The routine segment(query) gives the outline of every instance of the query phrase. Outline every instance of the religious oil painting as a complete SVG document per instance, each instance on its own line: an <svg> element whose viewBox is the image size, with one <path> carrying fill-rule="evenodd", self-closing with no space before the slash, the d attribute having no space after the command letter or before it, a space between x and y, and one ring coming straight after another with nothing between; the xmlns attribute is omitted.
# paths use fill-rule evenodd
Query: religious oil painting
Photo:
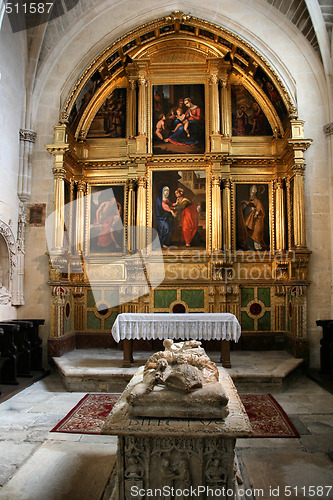
<svg viewBox="0 0 333 500"><path fill-rule="evenodd" d="M204 97L204 85L198 84L191 85L153 85L153 124L153 153L158 155L163 154L202 154L205 150L205 120Z"/></svg>
<svg viewBox="0 0 333 500"><path fill-rule="evenodd" d="M90 252L105 253L113 253L122 252L124 247L124 232L123 227L124 205L124 185L109 185L107 186L94 186L91 188L90 207Z"/></svg>
<svg viewBox="0 0 333 500"><path fill-rule="evenodd" d="M73 133L75 133L75 130L78 124L87 105L90 101L94 95L97 89L99 88L103 81L102 77L97 70L88 81L82 89L77 98L74 104L70 113L69 120L69 126Z"/></svg>
<svg viewBox="0 0 333 500"><path fill-rule="evenodd" d="M95 116L88 132L87 138L126 138L126 88L117 88L112 93L104 102Z"/></svg>
<svg viewBox="0 0 333 500"><path fill-rule="evenodd" d="M269 199L268 184L263 184L236 184L236 244L237 250L243 250L262 251L269 250L270 245L269 230Z"/></svg>
<svg viewBox="0 0 333 500"><path fill-rule="evenodd" d="M161 246L164 249L206 248L206 172L202 170L169 170L167 171L159 171L153 172L152 193L152 223L158 234Z"/></svg>
<svg viewBox="0 0 333 500"><path fill-rule="evenodd" d="M259 67L257 70L254 78L256 82L262 89L273 105L283 125L286 126L288 121L288 112L284 103L276 87L272 81L263 69Z"/></svg>
<svg viewBox="0 0 333 500"><path fill-rule="evenodd" d="M261 108L251 95L243 85L232 85L232 132L233 136L263 136L272 135L273 133L269 123Z"/></svg>

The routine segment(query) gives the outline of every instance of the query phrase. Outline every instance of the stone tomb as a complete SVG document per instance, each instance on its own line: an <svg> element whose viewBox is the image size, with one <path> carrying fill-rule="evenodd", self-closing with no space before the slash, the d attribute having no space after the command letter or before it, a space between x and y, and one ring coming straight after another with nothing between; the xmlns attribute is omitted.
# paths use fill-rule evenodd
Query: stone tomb
<svg viewBox="0 0 333 500"><path fill-rule="evenodd" d="M117 435L118 439L116 480L111 498L120 500L189 498L212 499L233 499L237 496L235 449L236 438L251 435L251 427L246 413L231 379L224 368L215 369L209 362L210 372L206 370L208 358L201 347L197 351L198 360L203 360L201 371L208 382L200 384L196 375L185 370L186 375L183 382L179 376L179 367L195 355L195 350L178 353L173 357L164 351L169 362L161 364L159 360L166 358L159 353L154 354L135 374L109 416L102 430L103 434ZM186 418L179 418L182 397L188 400L184 405ZM164 390L165 408L161 403L158 394ZM198 407L199 397L196 393L201 395L201 416ZM209 393L207 409L205 405L205 392ZM175 403L175 413L170 407ZM193 402L189 397L193 393ZM216 375L219 381L213 380ZM195 414L191 418L191 410ZM157 416L160 410L162 416ZM194 388L195 382L199 387ZM144 415L138 415L143 411Z"/></svg>

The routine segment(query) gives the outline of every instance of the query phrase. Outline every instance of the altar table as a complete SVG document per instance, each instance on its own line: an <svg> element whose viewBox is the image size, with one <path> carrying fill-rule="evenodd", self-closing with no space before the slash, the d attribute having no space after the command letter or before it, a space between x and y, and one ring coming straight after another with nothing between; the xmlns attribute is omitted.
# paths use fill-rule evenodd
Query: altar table
<svg viewBox="0 0 333 500"><path fill-rule="evenodd" d="M124 353L123 362L124 366L129 366L133 362L132 349L132 343L133 339L144 339L148 340L157 339L206 340L221 340L221 361L223 366L227 368L231 368L230 359L230 339L238 343L241 333L241 328L237 319L233 314L227 313L187 313L183 314L153 313L149 314L135 313L123 313L118 315L112 329L112 335L116 342L124 340Z"/></svg>

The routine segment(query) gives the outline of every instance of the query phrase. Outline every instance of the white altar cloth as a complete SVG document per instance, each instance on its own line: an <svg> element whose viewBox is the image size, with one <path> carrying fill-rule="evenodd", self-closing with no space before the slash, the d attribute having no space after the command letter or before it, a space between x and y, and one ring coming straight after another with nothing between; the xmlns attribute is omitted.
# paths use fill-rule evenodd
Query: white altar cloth
<svg viewBox="0 0 333 500"><path fill-rule="evenodd" d="M165 339L169 338L173 339L194 340L198 339L207 340L232 340L238 343L241 333L241 328L237 319L233 314L227 313L197 313L185 314L153 313L149 314L133 313L123 313L118 315L112 329L112 335L117 343L121 340L142 339L150 340L153 339Z"/></svg>

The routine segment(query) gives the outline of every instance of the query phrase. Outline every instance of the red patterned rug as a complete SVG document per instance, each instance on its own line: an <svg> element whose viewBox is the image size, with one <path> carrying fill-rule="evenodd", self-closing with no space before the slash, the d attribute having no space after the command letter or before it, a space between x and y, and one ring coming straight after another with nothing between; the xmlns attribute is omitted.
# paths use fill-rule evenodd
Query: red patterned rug
<svg viewBox="0 0 333 500"><path fill-rule="evenodd" d="M240 395L243 404L250 420L254 433L253 437L299 437L299 434L284 411L271 394L266 395ZM53 428L51 432L75 433L86 434L99 434L103 425L114 405L121 394L112 394L105 393L101 394L86 394L73 409Z"/></svg>

